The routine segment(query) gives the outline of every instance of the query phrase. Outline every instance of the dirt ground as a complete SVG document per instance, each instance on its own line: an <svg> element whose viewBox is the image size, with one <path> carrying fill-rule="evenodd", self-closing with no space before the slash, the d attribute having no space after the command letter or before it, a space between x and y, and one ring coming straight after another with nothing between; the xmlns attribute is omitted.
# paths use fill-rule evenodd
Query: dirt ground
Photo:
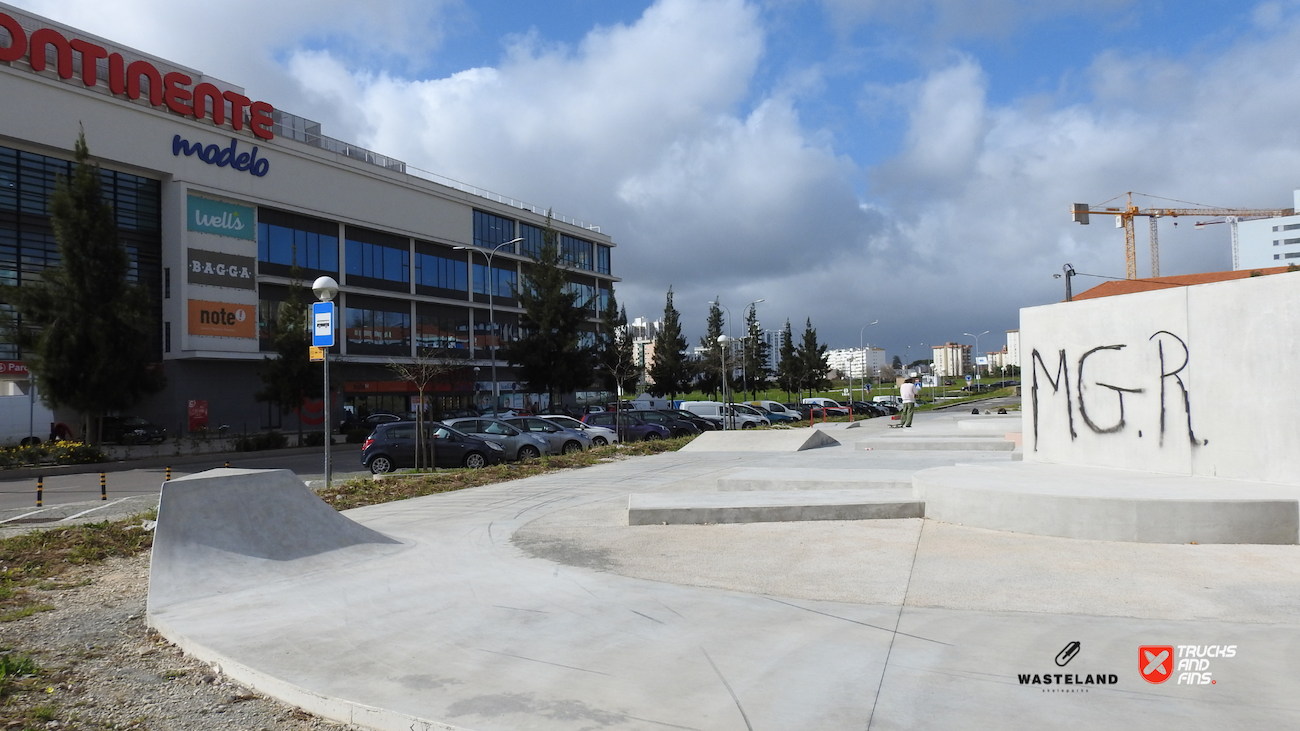
<svg viewBox="0 0 1300 731"><path fill-rule="evenodd" d="M32 591L54 609L0 624L0 643L6 658L30 657L41 670L35 676L3 678L3 700L0 706L0 729L146 729L157 731L348 729L357 728L331 723L259 695L214 672L209 666L186 656L146 627L145 618L149 557L147 552L130 558L110 560L63 574L57 584Z"/></svg>

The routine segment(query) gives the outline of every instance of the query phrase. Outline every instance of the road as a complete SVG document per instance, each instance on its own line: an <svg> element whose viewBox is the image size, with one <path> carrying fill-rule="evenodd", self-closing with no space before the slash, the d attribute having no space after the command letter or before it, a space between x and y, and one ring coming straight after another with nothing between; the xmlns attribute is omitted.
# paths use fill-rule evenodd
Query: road
<svg viewBox="0 0 1300 731"><path fill-rule="evenodd" d="M239 454L214 454L211 463L195 463L172 468L173 478L224 466L225 460L230 459L232 467L255 469L289 469L309 483L323 479L323 461L321 455L274 455L242 458ZM44 477L43 504L49 506L100 500L99 473L61 475L52 471ZM107 492L109 500L127 497L158 494L165 477L165 467L107 472ZM36 478L17 480L0 480L0 511L34 507L36 503ZM339 445L332 459L334 479L342 479L365 474L357 460L357 445Z"/></svg>

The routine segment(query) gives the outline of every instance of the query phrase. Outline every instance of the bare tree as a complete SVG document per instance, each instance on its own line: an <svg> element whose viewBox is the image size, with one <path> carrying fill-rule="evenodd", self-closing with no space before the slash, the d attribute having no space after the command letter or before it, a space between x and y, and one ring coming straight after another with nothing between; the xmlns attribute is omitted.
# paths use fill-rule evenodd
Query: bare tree
<svg viewBox="0 0 1300 731"><path fill-rule="evenodd" d="M436 471L436 462L431 439L427 440L426 420L429 410L425 395L430 392L433 385L437 380L465 367L465 359L455 357L454 352L444 348L418 348L416 357L411 362L401 362L390 360L388 367L401 380L412 383L418 392L420 405L416 422L416 456L415 461L417 472L421 467L422 456L425 452L426 440L429 444L429 467Z"/></svg>

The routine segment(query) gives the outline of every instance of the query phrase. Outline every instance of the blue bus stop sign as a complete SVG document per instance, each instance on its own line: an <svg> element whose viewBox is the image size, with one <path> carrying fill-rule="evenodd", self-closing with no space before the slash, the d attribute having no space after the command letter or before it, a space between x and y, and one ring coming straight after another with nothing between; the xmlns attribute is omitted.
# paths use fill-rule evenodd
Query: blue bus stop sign
<svg viewBox="0 0 1300 731"><path fill-rule="evenodd" d="M333 302L318 302L312 304L312 346L319 347L333 347L335 343L335 311Z"/></svg>

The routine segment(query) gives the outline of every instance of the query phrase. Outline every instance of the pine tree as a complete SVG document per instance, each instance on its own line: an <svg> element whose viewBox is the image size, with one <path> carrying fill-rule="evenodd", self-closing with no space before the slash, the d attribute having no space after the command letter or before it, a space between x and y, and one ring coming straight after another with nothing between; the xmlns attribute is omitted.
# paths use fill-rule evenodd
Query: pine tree
<svg viewBox="0 0 1300 731"><path fill-rule="evenodd" d="M777 373L777 382L779 387L786 392L789 399L801 391L803 379L804 367L799 357L793 338L791 326L787 319L782 332Z"/></svg>
<svg viewBox="0 0 1300 731"><path fill-rule="evenodd" d="M323 396L323 368L310 361L306 289L302 284L296 264L292 270L288 297L279 306L275 317L269 323L269 340L278 356L265 358L261 376L263 387L255 396L256 401L274 403L282 414L287 414L302 407L306 400ZM298 445L303 445L303 419L299 412L298 425ZM324 426L326 435L331 431L330 416L325 414Z"/></svg>
<svg viewBox="0 0 1300 731"><path fill-rule="evenodd" d="M658 397L668 396L675 397L686 390L690 379L690 367L687 361L687 343L680 326L680 313L675 309L673 301L673 292L670 285L666 297L666 303L661 327L655 337L654 352L648 376L654 381L650 392Z"/></svg>
<svg viewBox="0 0 1300 731"><path fill-rule="evenodd" d="M803 369L802 386L808 390L810 397L812 392L829 388L829 383L827 376L829 369L826 352L828 346L818 343L817 333L808 318L801 342L797 349L797 357L801 361Z"/></svg>
<svg viewBox="0 0 1300 731"><path fill-rule="evenodd" d="M699 365L701 373L698 383L700 390L713 395L721 388L724 369L722 344L718 341L723 332L724 318L719 302L716 298L711 304L706 323L706 335L699 340L702 351Z"/></svg>
<svg viewBox="0 0 1300 731"><path fill-rule="evenodd" d="M757 398L757 392L767 389L769 381L768 361L769 345L764 339L761 324L758 319L755 307L751 306L746 316L746 326L745 347L743 353L743 373L752 398Z"/></svg>
<svg viewBox="0 0 1300 731"><path fill-rule="evenodd" d="M618 306L612 291L605 309L602 311L598 335L598 359L600 382L605 389L613 391L634 392L640 379L641 370L636 361L632 336L627 324L626 311Z"/></svg>
<svg viewBox="0 0 1300 731"><path fill-rule="evenodd" d="M99 443L103 417L107 411L127 409L166 385L154 348L157 325L149 315L149 295L143 285L129 281L130 261L126 249L119 243L113 208L102 200L99 167L90 163L84 131L75 143L76 166L71 179L59 176L49 203L50 221L59 250L60 265L42 270L39 280L0 288L0 298L11 305L18 316L2 323L10 340L18 345L48 407L68 407L90 418L94 427L87 431L92 442Z"/></svg>
<svg viewBox="0 0 1300 731"><path fill-rule="evenodd" d="M530 391L548 393L552 404L557 403L556 394L569 393L590 385L593 379L594 352L582 344L582 334L587 324L586 303L578 303L578 293L568 286L568 276L562 268L557 239L548 214L542 248L534 258L534 263L525 269L522 284L516 294L524 311L520 318L521 338L498 349L500 356L519 369L519 375Z"/></svg>

